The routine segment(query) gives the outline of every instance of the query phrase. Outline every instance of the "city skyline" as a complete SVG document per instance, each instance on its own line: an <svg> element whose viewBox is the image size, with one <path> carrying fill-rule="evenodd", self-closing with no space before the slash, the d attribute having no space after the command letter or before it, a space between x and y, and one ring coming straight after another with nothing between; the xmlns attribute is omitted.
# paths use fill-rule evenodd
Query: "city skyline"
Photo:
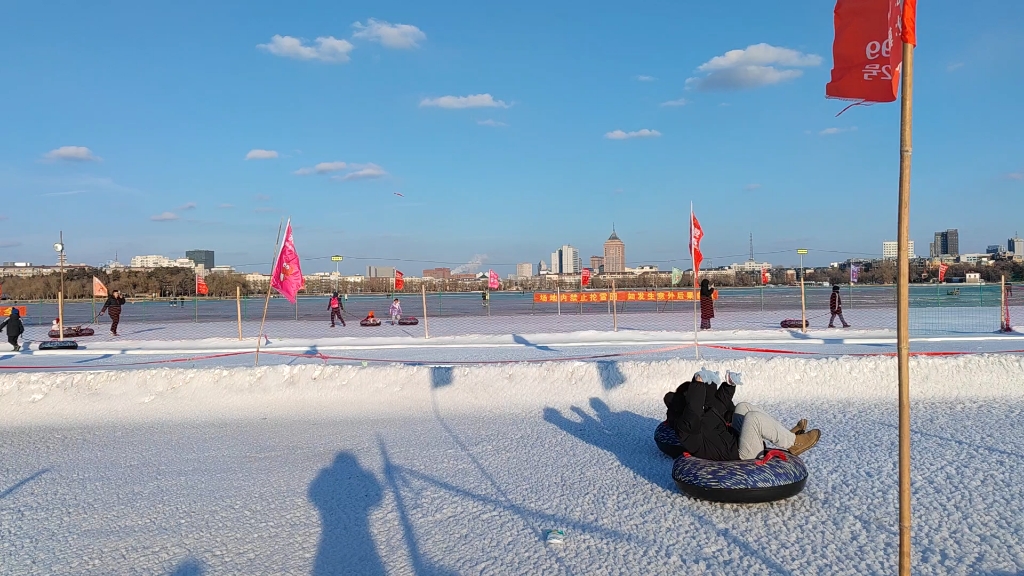
<svg viewBox="0 0 1024 576"><path fill-rule="evenodd" d="M50 261L58 231L65 231L72 261L103 262L129 247L141 254L178 254L194 245L215 246L219 257L241 266L268 262L281 217L292 217L299 250L315 257L343 254L456 265L480 254L501 265L546 258L552 247L579 240L584 257L598 255L605 222L614 222L630 243L630 262L680 262L690 201L705 230L703 249L713 261L746 253L746 233L754 233L760 258L808 246L808 263L824 263L840 255L875 255L879 240L894 238L899 106L851 107L823 98L831 64L832 4L746 5L740 21L729 4L583 5L569 17L550 17L550 6L533 0L479 11L431 7L403 0L379 8L314 1L297 6L254 0L242 21L231 7L186 0L171 4L109 7L69 4L54 14L45 3L15 3L4 12L11 29L0 41L5 57L0 83L20 88L0 94L0 118L6 137L0 141L0 260ZM935 230L956 224L963 249L1003 241L1024 211L1024 163L1015 144L1024 113L1014 100L1024 80L1004 72L1024 65L1024 4L1007 3L996 21L946 0L936 0L927 14L930 37L918 50L911 235L923 247ZM540 214L554 218L546 225L524 227ZM185 36L190 50L173 50ZM368 262L344 262L355 271ZM703 23L729 21L725 29Z"/></svg>

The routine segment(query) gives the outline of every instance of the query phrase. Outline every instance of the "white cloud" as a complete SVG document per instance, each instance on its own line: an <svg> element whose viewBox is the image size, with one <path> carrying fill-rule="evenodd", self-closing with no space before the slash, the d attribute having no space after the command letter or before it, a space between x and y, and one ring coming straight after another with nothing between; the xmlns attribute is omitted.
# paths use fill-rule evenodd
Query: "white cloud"
<svg viewBox="0 0 1024 576"><path fill-rule="evenodd" d="M501 100L496 100L488 93L465 96L454 96L448 95L436 98L424 98L419 104L420 107L436 107L448 109L481 108L490 107L507 108L510 106Z"/></svg>
<svg viewBox="0 0 1024 576"><path fill-rule="evenodd" d="M352 25L357 31L353 34L353 38L365 39L377 42L388 48L399 49L419 48L419 42L426 40L426 34L416 26L405 24L393 24L371 18L364 24L357 22Z"/></svg>
<svg viewBox="0 0 1024 576"><path fill-rule="evenodd" d="M197 204L194 202L189 202L179 207L179 211L180 210L184 211L193 210L197 208Z"/></svg>
<svg viewBox="0 0 1024 576"><path fill-rule="evenodd" d="M344 63L350 60L349 53L355 47L345 39L338 39L331 36L316 38L315 45L305 44L302 39L290 36L274 35L268 44L260 44L256 47L278 56L303 60L320 60L326 62Z"/></svg>
<svg viewBox="0 0 1024 576"><path fill-rule="evenodd" d="M67 161L100 161L101 159L93 154L89 148L80 146L63 146L50 151L44 155L44 159L50 161L56 161L60 160Z"/></svg>
<svg viewBox="0 0 1024 576"><path fill-rule="evenodd" d="M857 127L855 126L846 128L830 127L819 132L819 135L825 136L839 134L845 132L856 131Z"/></svg>
<svg viewBox="0 0 1024 576"><path fill-rule="evenodd" d="M752 183L745 186L743 190L749 191L753 191L758 189L762 187L762 185L758 183Z"/></svg>
<svg viewBox="0 0 1024 576"><path fill-rule="evenodd" d="M252 149L246 154L245 160L258 160L271 159L278 158L278 152L272 150L256 149Z"/></svg>
<svg viewBox="0 0 1024 576"><path fill-rule="evenodd" d="M626 132L622 130L615 130L607 133L603 136L608 139L619 140L638 138L658 137L662 135L658 130L642 129L636 131Z"/></svg>
<svg viewBox="0 0 1024 576"><path fill-rule="evenodd" d="M268 201L270 200L270 196L265 194L256 194L255 196L255 200L258 201Z"/></svg>
<svg viewBox="0 0 1024 576"><path fill-rule="evenodd" d="M952 72L964 66L964 62L954 62L956 63L952 63L947 66L947 72Z"/></svg>
<svg viewBox="0 0 1024 576"><path fill-rule="evenodd" d="M657 79L655 77L647 75L639 75L635 78L639 81L644 82L649 82L654 81Z"/></svg>
<svg viewBox="0 0 1024 576"><path fill-rule="evenodd" d="M745 49L729 51L706 62L696 69L705 76L687 78L685 88L707 91L745 89L774 84L800 77L803 72L794 68L818 66L823 61L819 55L807 54L794 50L762 43L749 46Z"/></svg>
<svg viewBox="0 0 1024 576"><path fill-rule="evenodd" d="M223 203L219 205L218 204L218 208L223 209L229 209L234 208L234 205L229 203Z"/></svg>
<svg viewBox="0 0 1024 576"><path fill-rule="evenodd" d="M21 246L22 244L21 242L12 240L5 240L0 242L0 248L12 248Z"/></svg>
<svg viewBox="0 0 1024 576"><path fill-rule="evenodd" d="M332 162L321 162L312 167L305 167L295 171L294 174L300 175L319 174L323 174L343 170L347 168L348 164L342 161L334 161Z"/></svg>
<svg viewBox="0 0 1024 576"><path fill-rule="evenodd" d="M689 103L688 99L683 98L679 98L679 99L662 102L660 106L670 107L674 107L683 106Z"/></svg>
<svg viewBox="0 0 1024 576"><path fill-rule="evenodd" d="M66 196L77 195L86 192L85 190L70 190L72 191L54 192L41 194L40 196L45 197L62 196Z"/></svg>
<svg viewBox="0 0 1024 576"><path fill-rule="evenodd" d="M508 125L503 122L497 121L492 119L483 120L477 121L478 125L494 127L504 127Z"/></svg>
<svg viewBox="0 0 1024 576"><path fill-rule="evenodd" d="M349 165L356 170L347 174L331 177L334 179L344 181L379 178L387 175L386 171L376 164L371 163L363 165Z"/></svg>
<svg viewBox="0 0 1024 576"><path fill-rule="evenodd" d="M1024 173L1018 172L1013 172L1015 173L1011 173L1007 174L1007 178L1011 180L1024 180Z"/></svg>
<svg viewBox="0 0 1024 576"><path fill-rule="evenodd" d="M150 220L155 221L170 221L177 220L179 217L175 214L171 212L164 212L157 215L151 216Z"/></svg>

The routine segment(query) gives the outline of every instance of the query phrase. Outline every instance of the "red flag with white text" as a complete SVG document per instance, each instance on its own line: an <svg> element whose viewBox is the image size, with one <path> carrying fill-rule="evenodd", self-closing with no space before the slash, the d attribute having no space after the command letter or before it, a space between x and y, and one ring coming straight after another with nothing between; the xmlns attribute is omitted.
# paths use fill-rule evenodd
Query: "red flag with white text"
<svg viewBox="0 0 1024 576"><path fill-rule="evenodd" d="M939 269L939 282L943 282L947 271L949 267L948 265L944 264L940 264Z"/></svg>
<svg viewBox="0 0 1024 576"><path fill-rule="evenodd" d="M207 284L202 276L196 275L196 293L199 295L209 295L209 289Z"/></svg>
<svg viewBox="0 0 1024 576"><path fill-rule="evenodd" d="M488 270L488 288L493 290L494 289L498 289L500 285L500 278L498 274L492 270Z"/></svg>
<svg viewBox="0 0 1024 576"><path fill-rule="evenodd" d="M404 274L397 270L395 270L394 283L394 290L399 291L404 289Z"/></svg>
<svg viewBox="0 0 1024 576"><path fill-rule="evenodd" d="M304 278L302 274L299 258L295 248L291 224L289 219L286 228L283 242L276 259L271 279L271 287L278 291L292 304L296 303L297 294L305 285Z"/></svg>
<svg viewBox="0 0 1024 576"><path fill-rule="evenodd" d="M766 267L762 267L761 272L761 279L762 285L767 285L769 281L769 275L768 271Z"/></svg>
<svg viewBox="0 0 1024 576"><path fill-rule="evenodd" d="M704 234L700 225L691 207L690 242L690 250L693 263L694 277L694 283L696 283L700 266L703 258L700 248L700 243Z"/></svg>
<svg viewBox="0 0 1024 576"><path fill-rule="evenodd" d="M908 10L914 11L914 0L902 0L910 3L902 6L900 0L837 0L834 12L835 36L833 46L833 65L830 82L826 86L826 97L831 98L854 100L862 102L893 102L897 96L902 59L902 37L909 37L901 27L901 21ZM912 24L910 36L917 42Z"/></svg>
<svg viewBox="0 0 1024 576"><path fill-rule="evenodd" d="M588 268L583 268L581 274L581 286L589 286L591 279L591 270Z"/></svg>

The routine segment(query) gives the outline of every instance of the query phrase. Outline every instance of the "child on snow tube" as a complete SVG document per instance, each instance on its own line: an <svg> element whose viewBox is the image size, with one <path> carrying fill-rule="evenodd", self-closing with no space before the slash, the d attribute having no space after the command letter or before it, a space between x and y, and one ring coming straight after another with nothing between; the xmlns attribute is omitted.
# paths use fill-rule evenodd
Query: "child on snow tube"
<svg viewBox="0 0 1024 576"><path fill-rule="evenodd" d="M794 495L801 490L806 479L806 469L797 456L814 446L820 437L820 430L806 430L807 422L803 420L790 430L757 407L745 402L734 405L732 400L737 385L743 384L739 374L728 372L725 384L716 372L703 370L663 398L667 408L667 419L656 432L656 440L663 451L674 457L679 456L673 466L673 477L684 492L696 497L718 501L749 502L773 500ZM788 452L766 449L766 440Z"/></svg>
<svg viewBox="0 0 1024 576"><path fill-rule="evenodd" d="M381 321L375 317L374 311L371 310L365 318L360 321L360 326L381 326Z"/></svg>

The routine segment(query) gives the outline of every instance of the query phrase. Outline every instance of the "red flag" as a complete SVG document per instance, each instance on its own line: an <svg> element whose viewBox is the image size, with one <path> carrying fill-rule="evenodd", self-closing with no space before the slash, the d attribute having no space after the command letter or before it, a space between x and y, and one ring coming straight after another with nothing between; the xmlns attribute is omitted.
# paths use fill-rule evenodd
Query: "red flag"
<svg viewBox="0 0 1024 576"><path fill-rule="evenodd" d="M693 261L694 277L695 284L698 275L699 268L703 258L700 249L700 242L703 236L703 231L691 207L690 243L691 256Z"/></svg>
<svg viewBox="0 0 1024 576"><path fill-rule="evenodd" d="M498 289L500 285L500 278L498 274L492 270L489 270L488 275L488 288L493 290L494 289Z"/></svg>
<svg viewBox="0 0 1024 576"><path fill-rule="evenodd" d="M902 14L901 19L901 33L900 35L902 42L915 46L917 45L916 32L916 6L917 0L903 0Z"/></svg>
<svg viewBox="0 0 1024 576"><path fill-rule="evenodd" d="M93 297L108 297L108 292L107 288L101 280L94 276L93 279Z"/></svg>
<svg viewBox="0 0 1024 576"><path fill-rule="evenodd" d="M196 275L196 293L199 295L209 295L209 289L203 277Z"/></svg>
<svg viewBox="0 0 1024 576"><path fill-rule="evenodd" d="M277 257L271 279L271 286L284 296L291 303L295 304L298 291L305 287L304 278L301 271L299 257L295 249L292 228L289 220L286 227L284 239Z"/></svg>
<svg viewBox="0 0 1024 576"><path fill-rule="evenodd" d="M591 276L591 270L588 268L583 268L581 274L581 286L587 286L590 284Z"/></svg>
<svg viewBox="0 0 1024 576"><path fill-rule="evenodd" d="M902 56L902 45L900 23L901 17L900 0L837 0L834 14L835 36L833 47L834 62L830 81L826 86L826 97L831 98L847 99L865 102L891 102L896 100Z"/></svg>
<svg viewBox="0 0 1024 576"><path fill-rule="evenodd" d="M944 281L944 278L949 266L945 264L940 264L939 269L939 281L940 283Z"/></svg>
<svg viewBox="0 0 1024 576"><path fill-rule="evenodd" d="M762 285L766 285L769 281L769 275L766 267L762 267L761 272L761 277Z"/></svg>
<svg viewBox="0 0 1024 576"><path fill-rule="evenodd" d="M394 291L400 291L404 289L404 274L397 270L395 270L394 285Z"/></svg>

